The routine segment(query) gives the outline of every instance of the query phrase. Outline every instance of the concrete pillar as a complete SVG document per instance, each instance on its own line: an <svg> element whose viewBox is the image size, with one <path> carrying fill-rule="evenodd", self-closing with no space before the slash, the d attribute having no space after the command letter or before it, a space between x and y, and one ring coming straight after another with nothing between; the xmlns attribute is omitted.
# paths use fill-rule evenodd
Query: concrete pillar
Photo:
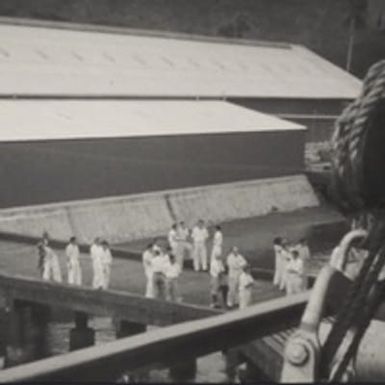
<svg viewBox="0 0 385 385"><path fill-rule="evenodd" d="M47 330L49 318L49 308L45 306L24 301L16 301L8 300L6 308L6 317L7 331L4 367L10 367L40 359L46 357L48 353Z"/></svg>
<svg viewBox="0 0 385 385"><path fill-rule="evenodd" d="M118 339L131 336L145 332L147 328L146 325L119 319L114 319L116 331L116 337ZM124 373L118 378L116 382L122 383L141 382L148 382L148 370L144 369L139 369L133 372Z"/></svg>
<svg viewBox="0 0 385 385"><path fill-rule="evenodd" d="M189 382L195 380L197 371L197 364L196 359L191 359L193 360L184 360L183 362L176 364L169 368L169 375L170 379L174 382Z"/></svg>
<svg viewBox="0 0 385 385"><path fill-rule="evenodd" d="M116 337L118 338L122 338L135 335L146 331L146 325L141 324L124 320L116 320Z"/></svg>
<svg viewBox="0 0 385 385"><path fill-rule="evenodd" d="M88 327L88 314L81 312L75 312L75 328L70 330L70 344L69 348L71 352L72 351L88 347L94 345L95 341L95 330Z"/></svg>
<svg viewBox="0 0 385 385"><path fill-rule="evenodd" d="M226 372L229 382L234 382L237 372L237 367L239 364L239 350L235 348L234 349L230 349L226 350L225 354L226 360Z"/></svg>

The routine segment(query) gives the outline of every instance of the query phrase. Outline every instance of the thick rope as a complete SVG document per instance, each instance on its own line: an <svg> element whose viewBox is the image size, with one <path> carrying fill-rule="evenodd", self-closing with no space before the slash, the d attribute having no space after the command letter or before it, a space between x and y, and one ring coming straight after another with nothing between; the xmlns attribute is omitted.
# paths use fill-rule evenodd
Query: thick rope
<svg viewBox="0 0 385 385"><path fill-rule="evenodd" d="M342 207L351 211L355 211L367 208L366 203L363 198L363 154L366 134L368 129L368 123L372 115L380 100L385 98L385 60L377 63L370 68L367 75L364 80L363 88L359 97L345 109L337 121L335 129L331 141L333 165L334 177L334 186L336 197Z"/></svg>
<svg viewBox="0 0 385 385"><path fill-rule="evenodd" d="M335 131L332 138L333 182L336 197L341 207L352 212L364 212L377 207L372 207L372 202L365 202L364 185L364 152L369 150L364 146L369 127L370 120L381 99L385 99L385 59L372 66L364 80L362 91L359 97L345 109L341 116L337 121ZM328 336L321 353L321 376L327 379L330 366L347 332L353 325L357 327L357 331L338 368L332 379L340 379L343 372L358 349L359 343L365 333L378 302L378 292L375 296L376 300L363 315L362 312L367 306L368 297L376 285L379 274L385 262L385 252L382 246L385 238L385 227L384 216L380 214L377 218L368 244L369 254L365 260L344 305L336 318L336 322Z"/></svg>

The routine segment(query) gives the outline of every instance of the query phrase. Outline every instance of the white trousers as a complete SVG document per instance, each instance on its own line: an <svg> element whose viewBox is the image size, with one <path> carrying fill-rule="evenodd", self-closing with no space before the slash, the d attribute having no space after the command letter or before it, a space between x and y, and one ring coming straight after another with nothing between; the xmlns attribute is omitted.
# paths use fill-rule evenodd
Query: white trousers
<svg viewBox="0 0 385 385"><path fill-rule="evenodd" d="M110 284L111 268L110 264L104 264L103 269L103 289L108 289L108 288Z"/></svg>
<svg viewBox="0 0 385 385"><path fill-rule="evenodd" d="M282 264L281 257L276 255L275 258L275 271L274 273L273 284L277 286L280 286L282 278Z"/></svg>
<svg viewBox="0 0 385 385"><path fill-rule="evenodd" d="M154 298L153 281L153 275L151 271L145 271L146 283L145 293L145 297L150 298Z"/></svg>
<svg viewBox="0 0 385 385"><path fill-rule="evenodd" d="M57 282L62 282L62 276L60 266L58 259L56 255L52 255L52 256L48 258L44 261L42 278L45 280L49 281L49 280Z"/></svg>
<svg viewBox="0 0 385 385"><path fill-rule="evenodd" d="M239 302L239 278L240 274L230 274L228 278L228 284L229 288L227 300L227 304L230 308L231 307L238 304Z"/></svg>
<svg viewBox="0 0 385 385"><path fill-rule="evenodd" d="M222 252L222 246L218 245L214 245L212 248L210 259L211 261L215 259L217 256L221 256Z"/></svg>
<svg viewBox="0 0 385 385"><path fill-rule="evenodd" d="M82 283L82 273L79 260L75 259L68 263L68 283L74 285L79 285L79 287Z"/></svg>
<svg viewBox="0 0 385 385"><path fill-rule="evenodd" d="M207 262L207 250L206 246L204 242L195 242L193 245L193 258L194 270L197 271L201 270L201 268L206 271L208 267Z"/></svg>
<svg viewBox="0 0 385 385"><path fill-rule="evenodd" d="M176 261L180 267L181 271L183 271L184 265L184 261L187 257L187 259L191 258L191 250L192 248L190 243L186 241L179 241L178 243L177 241L176 252L175 250Z"/></svg>
<svg viewBox="0 0 385 385"><path fill-rule="evenodd" d="M248 288L244 289L239 291L239 308L242 309L243 309L251 305L252 303L252 289Z"/></svg>
<svg viewBox="0 0 385 385"><path fill-rule="evenodd" d="M286 291L287 295L289 295L299 293L303 291L303 277L297 274L292 273L288 273L287 275L286 286Z"/></svg>
<svg viewBox="0 0 385 385"><path fill-rule="evenodd" d="M104 272L103 265L101 261L101 260L95 258L92 262L93 270L93 274L92 287L95 289L103 288L104 286Z"/></svg>

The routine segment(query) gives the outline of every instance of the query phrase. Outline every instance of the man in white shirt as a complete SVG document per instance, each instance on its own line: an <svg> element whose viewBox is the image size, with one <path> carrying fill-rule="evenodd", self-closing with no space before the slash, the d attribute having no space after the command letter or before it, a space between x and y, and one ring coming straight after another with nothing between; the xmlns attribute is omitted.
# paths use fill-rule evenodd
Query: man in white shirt
<svg viewBox="0 0 385 385"><path fill-rule="evenodd" d="M67 257L68 277L68 283L74 285L80 286L82 282L82 275L80 263L79 258L80 253L79 248L76 237L71 237L67 246L66 245L65 253Z"/></svg>
<svg viewBox="0 0 385 385"><path fill-rule="evenodd" d="M90 255L92 263L93 270L93 274L92 287L95 289L102 289L104 284L103 261L103 250L101 244L101 239L97 236L90 248Z"/></svg>
<svg viewBox="0 0 385 385"><path fill-rule="evenodd" d="M243 309L251 305L252 303L252 292L254 284L254 280L251 274L251 269L249 265L246 265L243 270L239 278L239 309Z"/></svg>
<svg viewBox="0 0 385 385"><path fill-rule="evenodd" d="M223 234L221 228L221 226L217 225L215 228L215 232L213 238L213 243L212 248L210 261L216 260L215 259L217 255L221 256L222 254L223 238Z"/></svg>
<svg viewBox="0 0 385 385"><path fill-rule="evenodd" d="M292 257L289 247L289 242L285 239L283 239L281 245L281 253L280 251L281 259L281 279L279 287L280 290L284 290L286 289L287 281L287 264L291 261Z"/></svg>
<svg viewBox="0 0 385 385"><path fill-rule="evenodd" d="M177 251L177 228L176 224L173 224L168 234L168 238L167 236L169 247L170 245L173 255L174 253L174 256Z"/></svg>
<svg viewBox="0 0 385 385"><path fill-rule="evenodd" d="M53 251L49 245L49 234L45 231L42 238L38 246L41 260L39 264L41 263L41 271L43 280L51 280L55 282L62 282L62 276L59 262L58 257L54 251Z"/></svg>
<svg viewBox="0 0 385 385"><path fill-rule="evenodd" d="M153 248L153 244L151 243L149 244L148 244L142 255L142 260L146 282L145 297L149 298L153 298L154 295L153 290L153 280L152 261L154 254Z"/></svg>
<svg viewBox="0 0 385 385"><path fill-rule="evenodd" d="M188 239L189 239L190 231L186 226L184 221L180 221L178 226L177 227L177 246L175 254L177 262L179 265L181 269L182 272L184 267L184 261L187 253L187 258L190 258L191 248L191 244Z"/></svg>
<svg viewBox="0 0 385 385"><path fill-rule="evenodd" d="M303 264L303 290L306 290L308 287L308 272L309 264L311 257L310 251L309 247L305 238L301 238L303 239L300 239L296 248L299 254L299 258L302 260Z"/></svg>
<svg viewBox="0 0 385 385"><path fill-rule="evenodd" d="M165 254L157 249L154 251L154 255L152 259L152 266L153 286L154 298L162 299L166 299L166 273L169 263L169 258L168 254Z"/></svg>
<svg viewBox="0 0 385 385"><path fill-rule="evenodd" d="M239 278L241 274L243 269L247 262L243 256L239 252L237 247L233 247L230 254L228 255L227 260L228 270L229 268L228 276L229 290L227 300L227 304L230 309L239 303Z"/></svg>
<svg viewBox="0 0 385 385"><path fill-rule="evenodd" d="M279 287L281 285L282 277L282 270L283 266L282 259L283 258L282 253L282 240L280 237L276 237L273 242L273 248L275 256L275 270L274 274L273 283L274 285Z"/></svg>
<svg viewBox="0 0 385 385"><path fill-rule="evenodd" d="M112 256L109 244L105 239L101 243L102 249L102 253L103 277L103 283L102 288L104 289L108 289L110 282L111 270L112 260Z"/></svg>
<svg viewBox="0 0 385 385"><path fill-rule="evenodd" d="M201 271L199 270L207 271L207 253L206 242L209 236L203 220L199 220L197 225L193 229L192 233L193 245L193 262L195 271Z"/></svg>
<svg viewBox="0 0 385 385"><path fill-rule="evenodd" d="M171 253L169 256L169 262L166 267L165 271L166 281L166 289L167 295L166 297L168 301L179 302L181 299L179 295L179 289L178 280L180 273L180 267L176 260L175 256Z"/></svg>
<svg viewBox="0 0 385 385"><path fill-rule="evenodd" d="M303 291L303 262L299 255L298 250L291 250L292 257L288 263L286 267L287 271L286 284L286 291L287 295L299 293Z"/></svg>
<svg viewBox="0 0 385 385"><path fill-rule="evenodd" d="M219 291L221 282L221 275L225 273L225 268L220 254L216 254L214 258L210 264L210 281L211 303L211 307L220 307L219 301L220 293Z"/></svg>

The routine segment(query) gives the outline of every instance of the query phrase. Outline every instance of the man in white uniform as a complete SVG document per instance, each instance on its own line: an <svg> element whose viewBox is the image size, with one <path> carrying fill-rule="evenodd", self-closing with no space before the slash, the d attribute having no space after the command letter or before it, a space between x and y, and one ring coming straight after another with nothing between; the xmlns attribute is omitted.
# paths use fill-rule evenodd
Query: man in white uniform
<svg viewBox="0 0 385 385"><path fill-rule="evenodd" d="M201 271L199 270L207 271L207 253L206 242L209 236L203 220L199 220L197 225L193 229L192 233L193 245L193 262L195 271Z"/></svg>
<svg viewBox="0 0 385 385"><path fill-rule="evenodd" d="M303 262L299 255L298 250L291 251L292 257L287 264L286 292L288 296L289 295L299 293L303 291Z"/></svg>
<svg viewBox="0 0 385 385"><path fill-rule="evenodd" d="M217 255L221 256L222 254L223 240L223 234L221 228L221 226L217 225L215 229L215 232L213 238L213 244L212 248L210 261L211 261L215 260Z"/></svg>
<svg viewBox="0 0 385 385"><path fill-rule="evenodd" d="M212 260L210 264L210 281L211 303L211 307L220 307L219 299L220 297L220 293L221 275L225 273L225 268L220 254L216 254Z"/></svg>
<svg viewBox="0 0 385 385"><path fill-rule="evenodd" d="M254 284L254 280L251 274L251 269L249 265L246 265L243 270L239 278L239 309L243 309L251 305L252 303L252 293Z"/></svg>
<svg viewBox="0 0 385 385"><path fill-rule="evenodd" d="M177 262L180 266L182 272L183 271L184 263L187 254L187 258L191 258L191 244L189 241L190 230L187 228L184 221L181 221L177 227L177 248L175 254Z"/></svg>
<svg viewBox="0 0 385 385"><path fill-rule="evenodd" d="M93 269L93 274L92 287L95 289L102 289L104 284L103 260L103 250L101 245L101 241L98 236L94 241L90 248L90 255L92 263Z"/></svg>
<svg viewBox="0 0 385 385"><path fill-rule="evenodd" d="M152 259L152 268L153 286L154 298L162 299L166 299L166 273L169 263L169 256L156 249L154 252L154 255Z"/></svg>
<svg viewBox="0 0 385 385"><path fill-rule="evenodd" d="M142 257L143 266L146 279L146 282L145 297L149 298L153 298L154 295L153 290L153 280L152 261L154 254L153 248L153 244L151 243L150 243L143 252Z"/></svg>
<svg viewBox="0 0 385 385"><path fill-rule="evenodd" d="M175 224L173 224L168 234L168 238L167 236L169 247L170 245L173 254L175 255L177 251L177 225Z"/></svg>
<svg viewBox="0 0 385 385"><path fill-rule="evenodd" d="M80 286L82 283L82 275L80 263L79 258L80 253L79 248L76 237L71 237L67 246L66 245L65 253L67 257L68 277L68 283L74 285Z"/></svg>
<svg viewBox="0 0 385 385"><path fill-rule="evenodd" d="M292 257L292 255L290 251L288 241L285 239L283 239L281 245L282 246L280 254L281 256L281 281L279 287L280 290L284 290L286 289L287 279L287 266L290 261L291 261Z"/></svg>
<svg viewBox="0 0 385 385"><path fill-rule="evenodd" d="M178 279L180 275L180 267L176 260L175 256L171 253L169 256L169 262L166 267L165 271L166 281L166 297L168 301L179 302L181 299L179 293L179 288Z"/></svg>
<svg viewBox="0 0 385 385"><path fill-rule="evenodd" d="M305 238L301 238L296 248L299 254L299 258L302 260L303 264L303 290L306 290L308 287L308 272L311 256L309 247Z"/></svg>
<svg viewBox="0 0 385 385"><path fill-rule="evenodd" d="M112 260L112 256L109 244L105 239L101 244L102 248L102 255L103 275L103 283L102 288L104 289L108 289L110 282L111 270Z"/></svg>
<svg viewBox="0 0 385 385"><path fill-rule="evenodd" d="M282 269L283 265L282 260L283 256L282 255L282 238L278 237L274 239L273 244L273 248L275 256L275 270L274 274L273 283L276 286L280 287L282 279Z"/></svg>
<svg viewBox="0 0 385 385"><path fill-rule="evenodd" d="M245 259L238 251L238 247L233 247L231 253L227 256L228 274L228 279L229 289L227 301L227 304L230 309L239 303L239 278L241 274L244 267L248 263Z"/></svg>
<svg viewBox="0 0 385 385"><path fill-rule="evenodd" d="M38 245L39 253L40 258L39 263L43 280L50 280L56 282L62 282L62 276L59 261L57 256L54 252L49 245L49 236L47 232L45 232L41 240Z"/></svg>

